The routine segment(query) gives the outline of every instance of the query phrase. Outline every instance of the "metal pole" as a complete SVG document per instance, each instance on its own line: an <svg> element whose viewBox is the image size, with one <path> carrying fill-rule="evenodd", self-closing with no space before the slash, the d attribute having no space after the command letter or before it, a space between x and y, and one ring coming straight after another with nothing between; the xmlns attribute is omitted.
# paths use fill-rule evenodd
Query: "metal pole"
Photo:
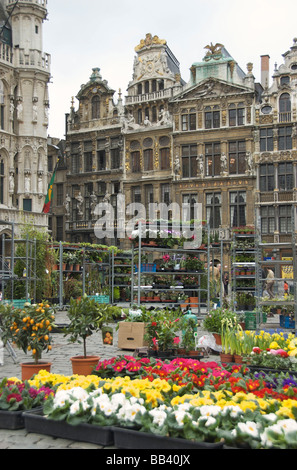
<svg viewBox="0 0 297 470"><path fill-rule="evenodd" d="M2 280L2 300L4 300L5 283L4 279L5 265L5 235L3 232L2 237L2 271L3 275Z"/></svg>
<svg viewBox="0 0 297 470"><path fill-rule="evenodd" d="M141 240L142 224L143 223L139 222L139 238L138 257L138 292L137 294L138 306L140 306L140 287L141 269Z"/></svg>
<svg viewBox="0 0 297 470"><path fill-rule="evenodd" d="M28 292L29 284L28 279L29 275L28 262L28 242L29 244L28 234L26 237L26 278L25 282L26 292L26 301L28 301Z"/></svg>
<svg viewBox="0 0 297 470"><path fill-rule="evenodd" d="M61 310L63 307L63 265L62 267L63 259L63 248L61 240L59 243L59 260L60 264L59 268L59 304Z"/></svg>

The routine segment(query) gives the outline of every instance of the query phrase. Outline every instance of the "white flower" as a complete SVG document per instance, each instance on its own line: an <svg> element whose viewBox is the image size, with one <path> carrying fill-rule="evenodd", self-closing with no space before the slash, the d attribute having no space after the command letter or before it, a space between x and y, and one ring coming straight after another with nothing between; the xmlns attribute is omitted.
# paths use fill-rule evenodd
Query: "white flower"
<svg viewBox="0 0 297 470"><path fill-rule="evenodd" d="M72 414L76 414L80 409L80 403L79 401L75 401L75 403L74 401L70 407L69 413Z"/></svg>
<svg viewBox="0 0 297 470"><path fill-rule="evenodd" d="M167 417L167 413L157 408L150 410L149 413L153 418L153 423L159 425L157 426L162 426L164 423Z"/></svg>
<svg viewBox="0 0 297 470"><path fill-rule="evenodd" d="M235 418L239 415L242 414L242 411L240 407L236 405L228 405L230 406L225 406L222 411L222 415L225 416L226 416L228 412L230 413L230 417Z"/></svg>
<svg viewBox="0 0 297 470"><path fill-rule="evenodd" d="M179 426L183 426L184 422L185 415L191 418L191 415L187 412L180 409L174 411L175 418Z"/></svg>
<svg viewBox="0 0 297 470"><path fill-rule="evenodd" d="M277 415L274 413L270 413L263 415L263 418L267 420L268 422L272 423L276 421L277 419Z"/></svg>
<svg viewBox="0 0 297 470"><path fill-rule="evenodd" d="M297 431L297 422L293 419L287 418L289 419L284 419L277 422L279 423L277 423L285 433L288 432L293 432Z"/></svg>
<svg viewBox="0 0 297 470"><path fill-rule="evenodd" d="M250 421L245 422L247 423L238 423L238 427L241 433L250 435L251 437L258 438L259 435L257 423Z"/></svg>
<svg viewBox="0 0 297 470"><path fill-rule="evenodd" d="M212 405L203 405L205 406L201 406L200 409L201 416L216 416L221 412L221 408L220 406Z"/></svg>
<svg viewBox="0 0 297 470"><path fill-rule="evenodd" d="M213 416L209 416L206 421L205 424L206 427L209 427L215 424L216 424L216 420Z"/></svg>
<svg viewBox="0 0 297 470"><path fill-rule="evenodd" d="M111 396L111 402L115 405L119 405L123 406L126 400L125 395L122 393L117 393Z"/></svg>
<svg viewBox="0 0 297 470"><path fill-rule="evenodd" d="M71 389L71 391L70 398L76 400L82 401L88 398L88 392L84 389L81 387L75 387Z"/></svg>

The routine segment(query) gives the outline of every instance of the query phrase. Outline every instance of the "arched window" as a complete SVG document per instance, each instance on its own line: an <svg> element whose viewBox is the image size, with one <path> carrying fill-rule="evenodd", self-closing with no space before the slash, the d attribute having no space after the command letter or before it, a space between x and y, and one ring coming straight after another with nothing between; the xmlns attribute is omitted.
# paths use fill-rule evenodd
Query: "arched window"
<svg viewBox="0 0 297 470"><path fill-rule="evenodd" d="M286 122L291 121L291 101L289 93L284 93L280 96L279 101L279 122Z"/></svg>
<svg viewBox="0 0 297 470"><path fill-rule="evenodd" d="M96 119L100 118L100 99L98 95L97 95L92 98L92 119Z"/></svg>

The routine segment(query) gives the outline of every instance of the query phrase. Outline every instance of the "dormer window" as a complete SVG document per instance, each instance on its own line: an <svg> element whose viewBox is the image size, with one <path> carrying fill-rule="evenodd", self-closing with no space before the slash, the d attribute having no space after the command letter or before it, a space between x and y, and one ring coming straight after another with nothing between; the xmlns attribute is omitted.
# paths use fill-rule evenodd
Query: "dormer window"
<svg viewBox="0 0 297 470"><path fill-rule="evenodd" d="M291 121L291 101L289 93L284 93L280 96L279 101L279 122L287 122Z"/></svg>
<svg viewBox="0 0 297 470"><path fill-rule="evenodd" d="M282 76L280 79L280 85L285 85L290 83L290 77L288 76Z"/></svg>
<svg viewBox="0 0 297 470"><path fill-rule="evenodd" d="M100 117L100 99L98 95L97 95L92 98L92 119L99 119Z"/></svg>

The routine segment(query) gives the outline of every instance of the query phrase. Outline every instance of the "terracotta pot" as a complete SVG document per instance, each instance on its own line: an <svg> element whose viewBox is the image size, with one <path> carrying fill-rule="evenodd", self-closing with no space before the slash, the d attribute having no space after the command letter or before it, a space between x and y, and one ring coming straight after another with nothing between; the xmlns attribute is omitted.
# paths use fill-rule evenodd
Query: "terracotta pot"
<svg viewBox="0 0 297 470"><path fill-rule="evenodd" d="M21 368L22 380L29 380L34 374L38 374L40 370L45 370L50 373L52 363L45 361L39 361L38 363L32 362L25 363L21 363Z"/></svg>
<svg viewBox="0 0 297 470"><path fill-rule="evenodd" d="M199 307L198 306L198 297L190 297L190 307L195 308Z"/></svg>
<svg viewBox="0 0 297 470"><path fill-rule="evenodd" d="M79 271L80 270L80 266L81 265L78 264L74 265L73 271L74 270L75 271Z"/></svg>
<svg viewBox="0 0 297 470"><path fill-rule="evenodd" d="M234 354L234 362L240 364L242 364L242 359L243 359L241 355Z"/></svg>
<svg viewBox="0 0 297 470"><path fill-rule="evenodd" d="M222 343L221 339L221 335L217 333L213 333L213 335L215 338L216 343L217 345L221 345Z"/></svg>
<svg viewBox="0 0 297 470"><path fill-rule="evenodd" d="M220 356L221 362L225 362L225 363L229 362L233 362L233 355L232 355L229 353L220 353Z"/></svg>
<svg viewBox="0 0 297 470"><path fill-rule="evenodd" d="M97 364L100 358L99 356L75 356L70 358L72 363L72 366L73 374L84 375L86 376L91 374L94 368Z"/></svg>

